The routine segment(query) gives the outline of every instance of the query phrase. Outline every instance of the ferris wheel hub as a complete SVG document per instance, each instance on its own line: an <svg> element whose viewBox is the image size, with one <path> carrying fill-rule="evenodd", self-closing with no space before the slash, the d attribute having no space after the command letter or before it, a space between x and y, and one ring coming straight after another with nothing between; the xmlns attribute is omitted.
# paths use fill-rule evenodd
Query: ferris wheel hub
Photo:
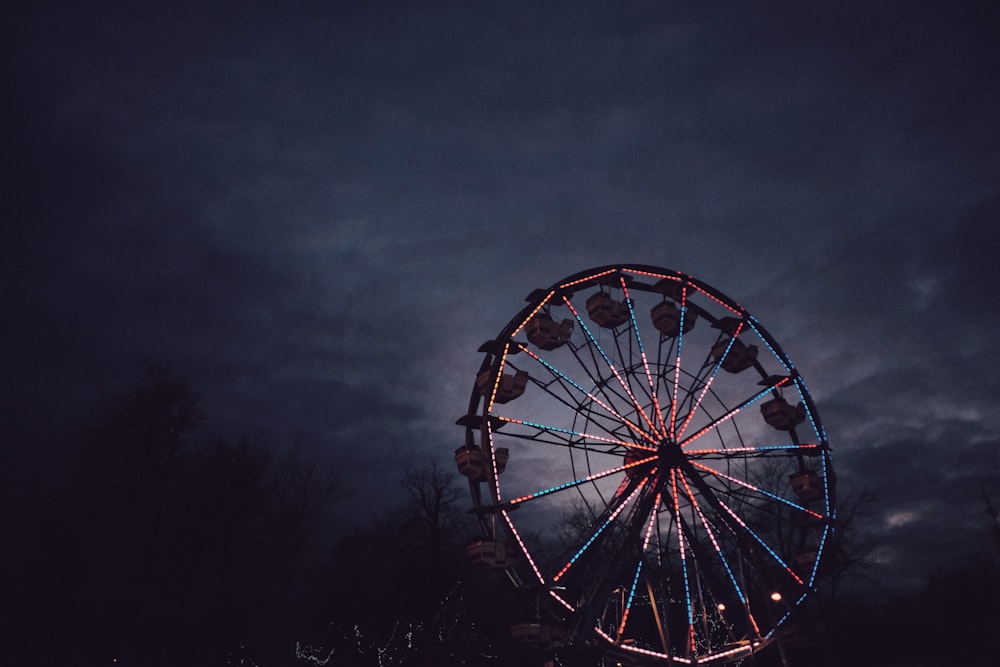
<svg viewBox="0 0 1000 667"><path fill-rule="evenodd" d="M659 462L666 468L678 468L685 462L686 458L684 453L680 445L672 439L667 438L660 441L658 448Z"/></svg>

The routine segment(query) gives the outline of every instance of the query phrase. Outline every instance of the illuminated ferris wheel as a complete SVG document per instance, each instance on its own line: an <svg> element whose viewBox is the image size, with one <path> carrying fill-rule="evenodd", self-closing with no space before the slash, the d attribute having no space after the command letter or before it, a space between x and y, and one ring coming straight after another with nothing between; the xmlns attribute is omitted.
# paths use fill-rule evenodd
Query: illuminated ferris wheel
<svg viewBox="0 0 1000 667"><path fill-rule="evenodd" d="M835 478L826 434L802 376L769 333L748 311L705 283L677 271L641 265L614 265L584 271L528 295L527 305L487 344L466 413L457 422L465 428L465 444L454 453L460 471L467 476L483 534L467 548L473 559L487 568L504 571L517 586L534 594L533 614L511 628L515 638L544 650L590 646L625 664L721 664L742 660L773 642L813 589L833 527Z"/></svg>

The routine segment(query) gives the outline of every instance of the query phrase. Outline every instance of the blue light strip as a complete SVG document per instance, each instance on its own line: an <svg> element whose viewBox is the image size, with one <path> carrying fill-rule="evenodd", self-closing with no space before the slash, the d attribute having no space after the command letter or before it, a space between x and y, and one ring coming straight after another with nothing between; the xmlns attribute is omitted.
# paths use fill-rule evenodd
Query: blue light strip
<svg viewBox="0 0 1000 667"><path fill-rule="evenodd" d="M715 363L714 367L707 380L697 400L689 412L676 437L680 438L683 434L694 415L697 411L701 404L703 399L721 368L722 363L727 357L736 339L736 336L732 336L725 351Z"/></svg>
<svg viewBox="0 0 1000 667"><path fill-rule="evenodd" d="M669 428L670 432L670 439L676 440L677 399L681 368L681 356L683 341L685 318L687 307L687 285L681 285L681 303L676 356L673 391L671 405L671 416Z"/></svg>
<svg viewBox="0 0 1000 667"><path fill-rule="evenodd" d="M810 590L814 587L819 565L824 547L825 547L825 543L832 529L831 525L827 525L824 529L817 551L817 555L808 584Z"/></svg>
<svg viewBox="0 0 1000 667"><path fill-rule="evenodd" d="M563 296L564 301L569 307L576 320L578 321L588 338L603 358L609 367L613 367L613 364L589 329L576 309L572 305L569 298L565 296Z"/></svg>
<svg viewBox="0 0 1000 667"><path fill-rule="evenodd" d="M677 473L676 469L671 469L671 482L673 494L674 506L674 514L684 582L689 634L687 641L689 641L693 635L694 620L689 578L688 572L686 551L684 547L684 538L681 526L681 518L679 504L679 499L676 482Z"/></svg>
<svg viewBox="0 0 1000 667"><path fill-rule="evenodd" d="M801 444L776 445L749 447L717 448L702 450L687 450L686 455L690 458L696 457L702 455L725 454L729 455L736 454L747 454L760 453L768 451L776 451L787 450L799 451L807 454L816 453L823 451L816 445L811 443Z"/></svg>
<svg viewBox="0 0 1000 667"><path fill-rule="evenodd" d="M746 606L746 599L735 577L708 521L695 500L686 480L682 477L682 481L688 493L690 500L703 524L713 546L720 559L741 602Z"/></svg>
<svg viewBox="0 0 1000 667"><path fill-rule="evenodd" d="M800 375L795 378L796 388L805 407L814 431L823 443L827 441L827 436L822 425L817 423L810 408L810 401L806 400L806 396L810 393L804 379Z"/></svg>
<svg viewBox="0 0 1000 667"><path fill-rule="evenodd" d="M722 501L718 500L719 505L723 507L729 515L733 517L741 527L757 541L775 560L779 564L801 584L805 585L798 576L780 557L777 553L744 522Z"/></svg>
<svg viewBox="0 0 1000 667"><path fill-rule="evenodd" d="M633 329L649 386L656 416L660 426L661 436L665 436L663 418L659 406L656 388L649 367L648 361L641 338L640 333L631 298L629 296L625 279L621 276L621 282L624 296L628 308ZM635 407L639 408L638 403ZM636 402L633 396L633 402Z"/></svg>
<svg viewBox="0 0 1000 667"><path fill-rule="evenodd" d="M648 475L619 506L612 513L601 526L574 555L558 573L553 577L552 582L558 581L594 542L603 532L617 517L649 479Z"/></svg>
<svg viewBox="0 0 1000 667"><path fill-rule="evenodd" d="M647 447L634 443L576 431L560 427L524 420L496 415L497 419L509 424L521 425L539 430L576 436L584 440L591 440L597 442L632 448L642 449L650 451L657 451L654 447Z"/></svg>
<svg viewBox="0 0 1000 667"><path fill-rule="evenodd" d="M651 456L647 458L636 460L624 465L569 482L558 485L539 491L512 499L507 504L514 505L541 497L546 495L578 486L587 482L596 480L614 474L622 472L630 468L651 462L656 460L658 456Z"/></svg>
<svg viewBox="0 0 1000 667"><path fill-rule="evenodd" d="M633 423L620 414L609 404L587 391L577 383L539 356L530 351L525 345L519 344L520 349L547 368L554 375L564 380L585 395L585 396L604 409L611 415L633 430L637 434L653 444L657 442L657 438L652 438L639 426Z"/></svg>
<svg viewBox="0 0 1000 667"><path fill-rule="evenodd" d="M643 566L643 561L639 559L636 570L623 613L622 620L619 630L619 636L621 636L624 632L625 625L629 615L637 586Z"/></svg>
<svg viewBox="0 0 1000 667"><path fill-rule="evenodd" d="M821 518L819 514L804 507L749 483L738 479L704 465L700 463L692 462L694 466L717 477L733 482L739 486L752 490L775 500L779 501L796 510L808 514Z"/></svg>
<svg viewBox="0 0 1000 667"><path fill-rule="evenodd" d="M774 389L783 385L788 379L784 378L776 384L767 387L757 394L748 399L731 410L718 419L704 427L693 435L679 442L679 444L682 448L688 443L696 439L705 433L736 415L738 412L759 400L768 394Z"/></svg>
<svg viewBox="0 0 1000 667"><path fill-rule="evenodd" d="M779 355L772 345L770 343L765 336L763 336L758 328L759 323L754 316L748 314L747 320L759 338L771 352L774 357L781 363L790 374L794 369L794 364L783 355Z"/></svg>
<svg viewBox="0 0 1000 667"><path fill-rule="evenodd" d="M591 343L598 351L608 366L609 369L632 401L633 406L636 410L650 426L654 434L657 428L651 423L632 393L630 388L622 378L615 366L586 325L579 313L573 305L568 297L564 296L563 300L583 329ZM648 438L650 441L654 442L660 438ZM624 418L616 414L616 417L625 421Z"/></svg>

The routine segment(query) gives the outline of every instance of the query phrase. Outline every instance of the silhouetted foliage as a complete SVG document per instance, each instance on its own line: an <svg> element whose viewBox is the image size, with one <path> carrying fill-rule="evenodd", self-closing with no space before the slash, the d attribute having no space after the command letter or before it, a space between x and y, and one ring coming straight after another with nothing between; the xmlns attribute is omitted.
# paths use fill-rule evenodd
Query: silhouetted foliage
<svg viewBox="0 0 1000 667"><path fill-rule="evenodd" d="M367 665L540 665L544 656L526 653L510 641L510 624L522 620L535 592L516 591L502 573L477 570L465 555L465 538L477 532L465 486L456 474L432 461L400 473L395 481L399 502L390 512L363 518L346 534L326 513L348 490L343 479L301 445L278 447L247 437L235 439L207 433L208 418L192 385L163 366L149 365L137 385L104 401L71 439L72 474L53 475L32 494L27 484L4 508L5 524L16 538L2 554L8 579L1 620L11 639L2 655L12 665L222 666L226 665L363 667ZM824 654L787 652L785 665L982 665L1000 621L1000 564L993 551L956 560L928 575L924 588L885 598L872 588L880 571L870 568L872 547L859 530L874 500L867 493L841 496L838 529L828 547L813 619L820 632ZM589 508L575 507L550 532L553 555L595 520ZM564 652L562 665L601 665L593 654ZM782 664L774 652L756 657L756 667ZM322 535L340 536L328 551L318 549ZM984 536L996 529L987 499Z"/></svg>
<svg viewBox="0 0 1000 667"><path fill-rule="evenodd" d="M207 418L191 385L162 365L149 364L137 386L107 399L71 439L73 471L68 487L31 512L25 526L37 533L34 540L23 542L17 573L39 583L19 593L27 605L41 597L45 606L26 625L48 617L58 621L23 637L21 664L146 665L223 665L244 655L276 665L294 662L292 609L301 595L302 575L327 507L343 497L344 487L334 471L295 445L277 453L249 438L232 441L203 433Z"/></svg>
<svg viewBox="0 0 1000 667"><path fill-rule="evenodd" d="M829 620L835 640L833 646L836 664L877 665L904 665L916 667L958 667L992 664L996 629L1000 626L1000 607L995 603L1000 596L1000 565L994 556L979 554L957 559L955 565L940 568L928 574L923 587L915 591L901 592L887 599L858 592L841 602Z"/></svg>
<svg viewBox="0 0 1000 667"><path fill-rule="evenodd" d="M465 537L475 531L472 519L466 511L470 502L455 473L443 470L435 461L402 473L403 499L390 512L374 517L337 541L324 565L314 570L311 587L316 598L313 606L323 623L315 625L299 649L304 662L328 659L330 665L491 665L522 664L510 656L509 625L515 614L509 583L498 572L489 576L474 568L465 555Z"/></svg>

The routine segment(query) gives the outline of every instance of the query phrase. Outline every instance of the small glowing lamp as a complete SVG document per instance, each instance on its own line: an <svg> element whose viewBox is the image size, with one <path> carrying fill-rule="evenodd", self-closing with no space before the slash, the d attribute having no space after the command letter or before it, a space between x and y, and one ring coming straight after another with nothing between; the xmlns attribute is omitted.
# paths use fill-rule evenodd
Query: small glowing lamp
<svg viewBox="0 0 1000 667"><path fill-rule="evenodd" d="M782 600L782 596L780 592L774 591L770 596L771 600L775 602L778 602Z"/></svg>

